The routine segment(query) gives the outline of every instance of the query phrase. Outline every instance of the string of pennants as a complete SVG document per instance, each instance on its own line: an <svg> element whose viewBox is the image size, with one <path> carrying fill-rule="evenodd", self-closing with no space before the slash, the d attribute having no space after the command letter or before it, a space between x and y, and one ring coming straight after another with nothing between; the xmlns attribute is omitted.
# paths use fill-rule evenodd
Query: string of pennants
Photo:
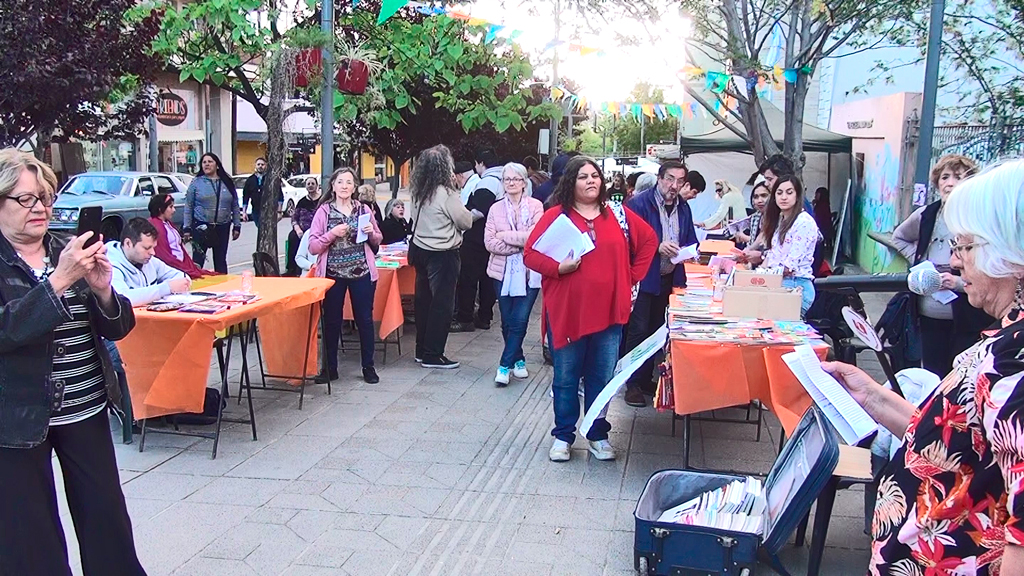
<svg viewBox="0 0 1024 576"><path fill-rule="evenodd" d="M680 120L704 117L708 114L703 107L696 102L692 102L687 105L659 103L644 103L617 101L601 102L589 100L584 96L574 94L563 86L551 87L550 95L553 101L563 102L567 101L572 108L579 112L588 111L595 114L604 113L613 115L617 117L632 117L639 122L642 117L664 121L671 117ZM735 109L737 105L735 98L726 97L724 102L717 99L713 105L716 112Z"/></svg>

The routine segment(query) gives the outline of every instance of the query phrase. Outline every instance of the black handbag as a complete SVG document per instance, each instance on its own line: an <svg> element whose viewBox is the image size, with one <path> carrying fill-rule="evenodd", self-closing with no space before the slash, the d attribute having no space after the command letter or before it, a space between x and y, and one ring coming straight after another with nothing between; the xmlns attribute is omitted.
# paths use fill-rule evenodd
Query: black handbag
<svg viewBox="0 0 1024 576"><path fill-rule="evenodd" d="M417 212L416 217L413 222L412 231L409 238L409 247L407 255L407 260L409 265L415 267L420 264L425 255L423 254L424 250L415 244L415 231L418 224L420 214L422 210L421 206Z"/></svg>

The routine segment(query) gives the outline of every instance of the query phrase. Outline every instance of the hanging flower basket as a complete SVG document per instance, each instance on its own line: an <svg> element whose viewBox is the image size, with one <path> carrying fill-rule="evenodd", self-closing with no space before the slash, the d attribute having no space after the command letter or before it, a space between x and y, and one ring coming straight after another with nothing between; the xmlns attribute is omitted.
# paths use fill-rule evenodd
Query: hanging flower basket
<svg viewBox="0 0 1024 576"><path fill-rule="evenodd" d="M322 52L320 48L307 48L301 50L296 54L295 69L295 87L308 87L310 82L318 77L322 72Z"/></svg>
<svg viewBox="0 0 1024 576"><path fill-rule="evenodd" d="M367 63L361 60L353 59L345 59L340 61L336 77L337 85L340 92L351 95L360 95L365 94L370 73Z"/></svg>

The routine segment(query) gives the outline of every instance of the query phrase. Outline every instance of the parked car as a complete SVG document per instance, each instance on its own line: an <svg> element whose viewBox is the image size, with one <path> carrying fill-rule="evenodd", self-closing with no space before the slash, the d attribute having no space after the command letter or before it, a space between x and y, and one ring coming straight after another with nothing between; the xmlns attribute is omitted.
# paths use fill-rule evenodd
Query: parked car
<svg viewBox="0 0 1024 576"><path fill-rule="evenodd" d="M289 179L282 179L282 186L283 206L284 212L287 216L291 216L298 201L307 194L302 183L297 187L290 183L294 178ZM244 201L243 194L245 182L252 174L240 174L232 177L238 196L239 206L242 207ZM251 216L251 206L247 213Z"/></svg>
<svg viewBox="0 0 1024 576"><path fill-rule="evenodd" d="M183 222L186 186L171 174L140 172L87 172L71 177L60 190L54 208L49 228L54 230L73 231L77 229L79 210L84 207L99 206L103 208L101 231L105 239L119 239L124 223L135 217L149 218L148 205L151 197L158 193L172 194L177 209L173 218L173 223L180 227Z"/></svg>
<svg viewBox="0 0 1024 576"><path fill-rule="evenodd" d="M195 178L193 175L185 173L177 172L169 174L184 184L186 188L188 187Z"/></svg>

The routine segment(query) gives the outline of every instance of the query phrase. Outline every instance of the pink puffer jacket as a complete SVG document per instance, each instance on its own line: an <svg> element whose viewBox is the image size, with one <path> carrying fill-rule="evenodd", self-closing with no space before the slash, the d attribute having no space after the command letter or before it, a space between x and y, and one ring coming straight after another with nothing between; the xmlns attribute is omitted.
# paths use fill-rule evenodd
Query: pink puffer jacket
<svg viewBox="0 0 1024 576"><path fill-rule="evenodd" d="M542 217L544 210L542 203L538 200L531 197L523 196L521 201L526 203L530 216L530 227L521 226L519 210L515 213L516 230L509 223L507 204L504 199L494 202L489 210L485 227L484 242L487 249L490 253L487 270L488 276L496 280L503 280L506 256L523 252L526 241L536 224Z"/></svg>

